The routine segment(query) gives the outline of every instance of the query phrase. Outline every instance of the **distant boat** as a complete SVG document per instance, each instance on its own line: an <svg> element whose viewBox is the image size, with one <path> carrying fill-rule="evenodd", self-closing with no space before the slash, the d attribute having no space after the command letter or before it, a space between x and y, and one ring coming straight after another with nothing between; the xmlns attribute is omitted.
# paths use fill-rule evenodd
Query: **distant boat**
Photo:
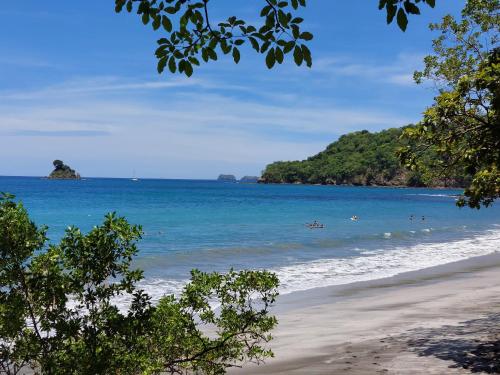
<svg viewBox="0 0 500 375"><path fill-rule="evenodd" d="M131 179L131 181L139 181L139 180L136 176L135 171L134 169L133 176Z"/></svg>

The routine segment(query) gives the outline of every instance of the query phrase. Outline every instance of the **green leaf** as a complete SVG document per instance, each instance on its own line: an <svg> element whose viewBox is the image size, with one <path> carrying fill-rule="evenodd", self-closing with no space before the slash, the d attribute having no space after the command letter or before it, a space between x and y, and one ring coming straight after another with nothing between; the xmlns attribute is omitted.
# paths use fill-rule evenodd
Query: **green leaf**
<svg viewBox="0 0 500 375"><path fill-rule="evenodd" d="M271 43L268 41L267 41L263 43L260 49L261 54L262 53L266 51L269 47Z"/></svg>
<svg viewBox="0 0 500 375"><path fill-rule="evenodd" d="M395 16L397 11L397 7L393 4L387 3L386 10L387 8L387 24L390 24L393 20Z"/></svg>
<svg viewBox="0 0 500 375"><path fill-rule="evenodd" d="M160 27L161 23L161 17L155 17L152 24L153 29L156 30Z"/></svg>
<svg viewBox="0 0 500 375"><path fill-rule="evenodd" d="M253 48L258 52L260 52L260 48L259 44L255 38L251 37L249 37L249 39Z"/></svg>
<svg viewBox="0 0 500 375"><path fill-rule="evenodd" d="M161 74L164 70L165 67L167 63L167 59L165 56L158 61L157 69L159 74Z"/></svg>
<svg viewBox="0 0 500 375"><path fill-rule="evenodd" d="M189 77L193 74L193 69L192 65L188 61L184 60L185 62L184 66L184 70L185 74Z"/></svg>
<svg viewBox="0 0 500 375"><path fill-rule="evenodd" d="M173 56L169 59L168 64L168 66L171 73L175 73L177 67L175 58Z"/></svg>
<svg viewBox="0 0 500 375"><path fill-rule="evenodd" d="M278 47L276 47L275 51L275 55L276 61L280 64L282 64L284 59L284 55L282 50Z"/></svg>
<svg viewBox="0 0 500 375"><path fill-rule="evenodd" d="M304 32L300 34L300 38L304 40L309 41L313 39L313 35L309 32Z"/></svg>
<svg viewBox="0 0 500 375"><path fill-rule="evenodd" d="M267 6L263 7L260 13L260 16L263 17L267 15L272 9L273 8L269 5L265 5Z"/></svg>
<svg viewBox="0 0 500 375"><path fill-rule="evenodd" d="M163 27L167 32L171 32L172 30L172 23L168 17L164 15L163 17L162 15L162 23Z"/></svg>
<svg viewBox="0 0 500 375"><path fill-rule="evenodd" d="M295 63L299 66L302 64L303 60L303 54L302 49L298 46L296 46L294 50L294 55L293 53Z"/></svg>
<svg viewBox="0 0 500 375"><path fill-rule="evenodd" d="M206 62L208 62L209 58L208 50L207 48L203 48L202 51L202 59Z"/></svg>
<svg viewBox="0 0 500 375"><path fill-rule="evenodd" d="M417 15L420 14L420 10L419 9L416 5L412 3L408 0L406 0L404 3L404 7L407 13L409 14L413 14Z"/></svg>
<svg viewBox="0 0 500 375"><path fill-rule="evenodd" d="M235 46L232 51L232 53L233 59L236 64L238 64L240 60L240 53L239 51Z"/></svg>
<svg viewBox="0 0 500 375"><path fill-rule="evenodd" d="M216 59L217 61L217 55L213 48L207 48L207 53L210 58L215 61Z"/></svg>
<svg viewBox="0 0 500 375"><path fill-rule="evenodd" d="M397 23L401 30L404 31L406 30L408 22L407 16L403 9L401 7L398 11L397 16Z"/></svg>
<svg viewBox="0 0 500 375"><path fill-rule="evenodd" d="M122 1L116 1L115 4L115 11L116 13L120 13L122 11L124 4L124 2Z"/></svg>
<svg viewBox="0 0 500 375"><path fill-rule="evenodd" d="M311 67L312 65L312 58L311 53L309 49L305 44L301 45L301 48L304 60L306 63L307 67Z"/></svg>
<svg viewBox="0 0 500 375"><path fill-rule="evenodd" d="M200 64L199 60L193 56L191 56L187 59L194 65L199 66Z"/></svg>
<svg viewBox="0 0 500 375"><path fill-rule="evenodd" d="M290 41L286 43L284 47L283 51L285 54L289 52L294 48L296 43L294 41Z"/></svg>
<svg viewBox="0 0 500 375"><path fill-rule="evenodd" d="M268 52L265 59L266 63L266 65L270 70L275 64L276 60L274 48L271 48Z"/></svg>

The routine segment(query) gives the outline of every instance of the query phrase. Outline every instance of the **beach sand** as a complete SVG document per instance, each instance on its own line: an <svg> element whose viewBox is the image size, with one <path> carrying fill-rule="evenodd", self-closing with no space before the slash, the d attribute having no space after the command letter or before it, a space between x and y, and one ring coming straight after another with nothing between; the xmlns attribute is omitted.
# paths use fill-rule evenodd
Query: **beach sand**
<svg viewBox="0 0 500 375"><path fill-rule="evenodd" d="M270 345L276 356L260 365L248 364L241 369L231 369L230 374L443 374L500 373L500 253L475 258L383 279L340 286L320 288L281 296L274 311L280 321Z"/></svg>

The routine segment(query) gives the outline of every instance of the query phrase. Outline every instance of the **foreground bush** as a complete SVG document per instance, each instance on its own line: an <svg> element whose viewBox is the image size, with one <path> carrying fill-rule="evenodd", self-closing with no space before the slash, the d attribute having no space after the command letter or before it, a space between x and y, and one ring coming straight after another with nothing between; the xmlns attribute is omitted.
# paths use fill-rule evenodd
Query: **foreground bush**
<svg viewBox="0 0 500 375"><path fill-rule="evenodd" d="M136 286L143 277L142 271L131 269L131 261L138 251L136 245L141 236L141 227L131 225L124 219L112 214L106 216L103 224L84 234L74 227L68 228L64 237L58 245L47 245L46 227L38 228L30 219L23 205L13 201L13 197L3 194L0 198L0 357L0 374L23 374L29 367L39 374L180 374L184 373L223 374L227 368L249 361L259 362L273 354L262 346L271 339L270 332L277 322L274 316L269 315L269 310L277 295L278 279L273 273L256 271L231 272L224 274L192 271L191 283L186 286L180 297L165 296L154 306L147 294ZM119 296L131 298L127 312L120 311L113 302ZM216 311L209 303L215 303L219 306Z"/></svg>

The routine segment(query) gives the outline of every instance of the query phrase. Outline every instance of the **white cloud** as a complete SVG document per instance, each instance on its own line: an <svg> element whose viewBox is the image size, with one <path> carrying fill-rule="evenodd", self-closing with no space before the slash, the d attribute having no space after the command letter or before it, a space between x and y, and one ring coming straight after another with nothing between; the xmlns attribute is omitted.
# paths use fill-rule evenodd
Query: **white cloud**
<svg viewBox="0 0 500 375"><path fill-rule="evenodd" d="M375 82L393 84L406 86L410 86L415 84L412 77L414 71L422 67L423 55L417 54L399 54L393 63L372 61L359 63L350 58L342 57L327 57L318 59L315 63L315 67L318 72L335 76L342 76L363 79L367 79Z"/></svg>
<svg viewBox="0 0 500 375"><path fill-rule="evenodd" d="M362 107L340 107L328 100L302 101L276 100L272 102L250 100L241 92L237 95L222 92L210 89L215 83L205 80L171 80L164 82L131 82L115 78L107 80L100 78L69 82L32 92L14 94L0 105L0 159L16 159L27 170L20 174L43 174L52 159L74 160L80 172L88 176L128 176L134 168L144 177L212 178L218 173L259 174L267 163L277 160L301 159L320 151L340 134L366 128L372 130L403 125L413 120L394 114ZM11 168L19 168L8 164L0 165L0 174L12 174ZM190 90L178 90L188 84ZM147 95L151 90L155 90L153 95Z"/></svg>

